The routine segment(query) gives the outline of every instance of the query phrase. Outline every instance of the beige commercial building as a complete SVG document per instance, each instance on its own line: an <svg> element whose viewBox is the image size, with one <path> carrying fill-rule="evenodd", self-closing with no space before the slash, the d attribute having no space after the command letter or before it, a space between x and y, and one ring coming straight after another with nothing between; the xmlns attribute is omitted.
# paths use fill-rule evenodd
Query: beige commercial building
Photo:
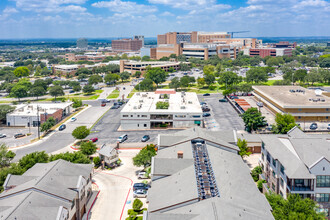
<svg viewBox="0 0 330 220"><path fill-rule="evenodd" d="M295 117L296 121L305 122L330 122L330 97L322 94L322 91L318 91L304 88L299 86L253 86L255 98L259 101L263 102L263 105L272 111L274 114L279 113L283 114L285 113L289 113Z"/></svg>
<svg viewBox="0 0 330 220"><path fill-rule="evenodd" d="M150 67L159 67L164 70L167 71L172 67L176 70L179 70L180 68L180 62L160 61L147 61L143 62L139 61L123 60L120 60L120 72L124 72L125 71L135 74L136 71L140 71L142 74L146 72L146 68L149 66Z"/></svg>

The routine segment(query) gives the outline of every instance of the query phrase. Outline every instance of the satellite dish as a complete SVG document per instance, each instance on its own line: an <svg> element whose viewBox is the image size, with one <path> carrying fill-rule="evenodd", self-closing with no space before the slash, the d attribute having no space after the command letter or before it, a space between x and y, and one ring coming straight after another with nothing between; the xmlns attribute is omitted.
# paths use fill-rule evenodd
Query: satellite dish
<svg viewBox="0 0 330 220"><path fill-rule="evenodd" d="M322 95L322 90L318 89L316 89L315 92L316 95L318 96Z"/></svg>

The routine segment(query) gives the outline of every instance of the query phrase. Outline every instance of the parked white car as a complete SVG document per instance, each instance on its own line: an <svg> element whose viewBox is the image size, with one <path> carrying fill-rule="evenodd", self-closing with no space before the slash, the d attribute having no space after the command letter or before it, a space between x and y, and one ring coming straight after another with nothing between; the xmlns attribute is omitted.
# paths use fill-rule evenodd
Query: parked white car
<svg viewBox="0 0 330 220"><path fill-rule="evenodd" d="M135 191L133 191L133 198L146 198L147 196L147 191L145 190L139 189Z"/></svg>

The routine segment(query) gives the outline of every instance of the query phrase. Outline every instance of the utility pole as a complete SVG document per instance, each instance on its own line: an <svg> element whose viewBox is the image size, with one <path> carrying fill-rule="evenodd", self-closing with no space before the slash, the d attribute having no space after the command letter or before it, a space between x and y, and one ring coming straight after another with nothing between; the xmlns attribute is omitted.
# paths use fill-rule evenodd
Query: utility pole
<svg viewBox="0 0 330 220"><path fill-rule="evenodd" d="M38 139L40 139L40 125L39 112L39 107L37 104L37 121L38 125L37 123L38 129Z"/></svg>

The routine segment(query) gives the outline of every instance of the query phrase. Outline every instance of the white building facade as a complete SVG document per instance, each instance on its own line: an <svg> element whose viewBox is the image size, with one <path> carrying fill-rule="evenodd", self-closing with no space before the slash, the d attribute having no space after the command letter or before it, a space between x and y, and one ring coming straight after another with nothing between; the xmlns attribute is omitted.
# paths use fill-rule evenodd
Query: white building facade
<svg viewBox="0 0 330 220"><path fill-rule="evenodd" d="M131 99L121 111L121 130L138 130L164 128L186 128L196 126L202 126L203 122L202 110L196 93L175 92L175 90L158 90L155 92L147 92L135 93ZM159 102L165 102L169 103L168 109L157 109L155 104Z"/></svg>

